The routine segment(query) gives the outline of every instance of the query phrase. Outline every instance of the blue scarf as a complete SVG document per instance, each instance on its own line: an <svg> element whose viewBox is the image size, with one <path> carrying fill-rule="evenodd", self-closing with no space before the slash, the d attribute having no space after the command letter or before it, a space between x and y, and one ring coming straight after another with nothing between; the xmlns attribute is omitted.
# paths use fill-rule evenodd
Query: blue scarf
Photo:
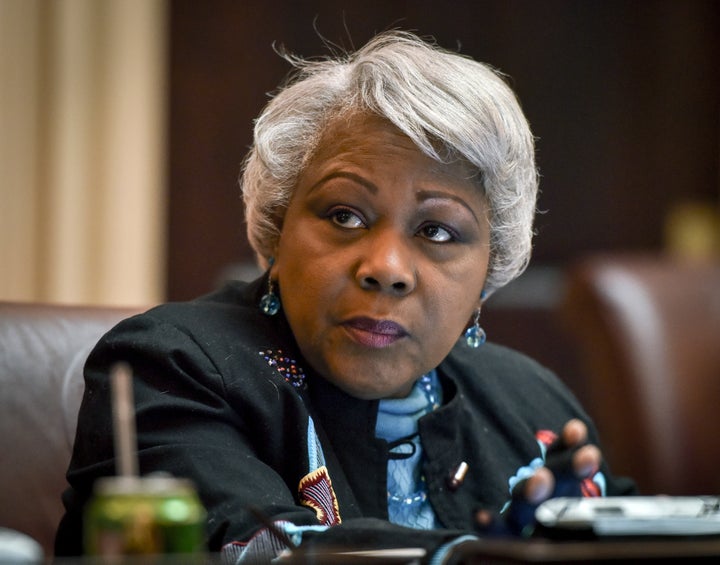
<svg viewBox="0 0 720 565"><path fill-rule="evenodd" d="M376 426L376 436L387 441L389 445L389 454L387 478L388 500L388 513L390 522L418 529L431 529L439 526L437 519L427 497L427 490L422 471L423 452L418 431L418 419L441 405L441 391L435 370L418 379L407 397L399 399L385 399L380 401Z"/></svg>

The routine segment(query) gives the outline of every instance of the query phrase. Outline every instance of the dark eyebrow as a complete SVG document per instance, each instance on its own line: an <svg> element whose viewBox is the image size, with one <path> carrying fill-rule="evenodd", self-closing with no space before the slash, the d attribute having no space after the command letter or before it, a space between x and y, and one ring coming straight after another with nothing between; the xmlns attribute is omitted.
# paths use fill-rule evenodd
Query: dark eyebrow
<svg viewBox="0 0 720 565"><path fill-rule="evenodd" d="M476 222L481 223L475 212L465 200L454 194L438 190L422 190L417 193L417 200L422 201L436 198L441 199L449 199L458 203L468 210L476 221Z"/></svg>
<svg viewBox="0 0 720 565"><path fill-rule="evenodd" d="M375 184L366 179L361 176L351 172L345 171L334 171L323 177L309 189L308 194L312 193L317 188L335 178L346 178L362 186L373 194L377 194L378 188Z"/></svg>

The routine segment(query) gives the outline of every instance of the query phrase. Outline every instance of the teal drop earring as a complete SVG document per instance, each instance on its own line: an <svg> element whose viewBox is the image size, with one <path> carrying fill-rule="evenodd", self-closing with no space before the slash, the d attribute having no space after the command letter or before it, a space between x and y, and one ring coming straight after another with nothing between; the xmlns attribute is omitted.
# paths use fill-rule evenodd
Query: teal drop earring
<svg viewBox="0 0 720 565"><path fill-rule="evenodd" d="M272 278L268 278L268 288L267 293L262 296L260 302L260 308L263 313L268 316L274 316L279 312L281 305L279 296L274 291Z"/></svg>
<svg viewBox="0 0 720 565"><path fill-rule="evenodd" d="M474 349L485 343L486 339L486 334L482 327L479 325L480 309L478 309L475 314L473 325L470 326L466 331L464 335L467 346Z"/></svg>

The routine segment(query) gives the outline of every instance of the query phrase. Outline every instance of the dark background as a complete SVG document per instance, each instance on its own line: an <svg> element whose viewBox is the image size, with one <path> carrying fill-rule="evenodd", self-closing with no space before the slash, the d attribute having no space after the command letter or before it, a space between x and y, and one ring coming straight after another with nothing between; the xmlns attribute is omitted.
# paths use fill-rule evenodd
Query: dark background
<svg viewBox="0 0 720 565"><path fill-rule="evenodd" d="M251 141L252 122L290 67L271 48L275 42L304 57L328 54L322 38L346 48L359 47L376 32L397 27L436 37L439 44L489 63L508 74L538 139L538 162L542 177L533 269L491 300L482 314L489 336L526 351L564 375L577 390L582 388L573 352L553 312L562 293L563 270L579 258L598 251L661 251L667 212L688 199L718 203L720 191L720 2L705 0L511 0L431 0L297 1L259 0L175 0L170 3L169 231L168 235L167 294L170 300L190 298L211 290L236 265L254 261L246 239L237 179L243 157Z"/></svg>

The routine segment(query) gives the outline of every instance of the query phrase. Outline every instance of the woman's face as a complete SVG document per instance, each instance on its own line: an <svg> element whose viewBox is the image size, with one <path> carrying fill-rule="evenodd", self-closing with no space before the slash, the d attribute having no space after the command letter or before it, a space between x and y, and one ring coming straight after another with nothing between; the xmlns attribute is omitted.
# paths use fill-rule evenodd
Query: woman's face
<svg viewBox="0 0 720 565"><path fill-rule="evenodd" d="M365 115L337 123L328 130L315 155L301 175L284 219L271 276L278 281L284 311L304 357L314 370L346 392L362 399L406 396L417 378L437 366L452 348L479 306L489 260L489 229L485 200L465 163L441 164L424 155L407 137L386 121Z"/></svg>

